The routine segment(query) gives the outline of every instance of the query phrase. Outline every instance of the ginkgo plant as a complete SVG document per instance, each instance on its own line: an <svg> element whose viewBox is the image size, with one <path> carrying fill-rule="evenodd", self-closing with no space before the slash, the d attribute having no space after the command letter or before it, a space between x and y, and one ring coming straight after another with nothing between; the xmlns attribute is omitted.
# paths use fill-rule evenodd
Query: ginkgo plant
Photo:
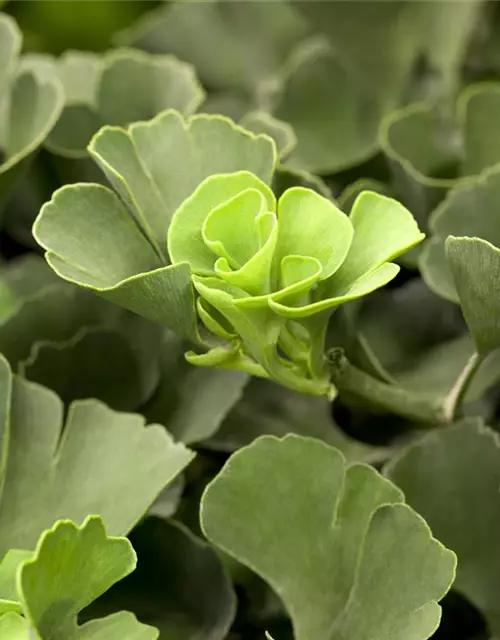
<svg viewBox="0 0 500 640"><path fill-rule="evenodd" d="M207 353L186 355L192 364L230 368L269 378L300 392L335 397L325 353L325 335L331 313L340 305L363 296L393 280L400 268L390 261L419 243L424 237L410 213L398 202L368 191L359 195L348 218L332 201L310 189L296 186L285 191L277 201L267 183L249 170L229 171L244 163L249 169L277 157L271 138L256 136L219 117L196 117L185 123L179 113L167 112L154 121L130 126L129 132L108 128L100 132L88 148L124 200L99 185L64 186L43 209L34 224L34 236L45 249L48 262L64 278L87 287L125 306L182 331L200 345L215 344ZM172 179L166 164L147 154L154 130L162 137L155 143L159 150L179 130L179 151L189 133L207 158L197 171L190 163L192 151L183 161L192 187L177 198L177 208L170 203L174 194L165 189ZM95 256L80 247L81 241L70 222L79 210L87 234L98 232L102 242L115 243L120 232L129 246L121 243L125 257L116 265L110 254ZM209 137L212 145L247 148L248 160L242 154L213 161L203 140ZM108 215L109 240L103 237L97 225L90 227L86 212L97 214ZM210 337L200 336L195 309ZM172 215L161 214L162 198ZM129 277L116 283L118 269ZM133 161L143 174L131 174ZM125 144L126 155L119 157L116 151ZM268 182L273 168L268 165L266 171ZM126 256L135 253L135 266ZM144 162L153 163L146 174Z"/></svg>
<svg viewBox="0 0 500 640"><path fill-rule="evenodd" d="M500 340L499 112L500 106L499 7L484 0L437 2L185 2L70 3L0 2L0 242L0 640L495 640L499 636Z"/></svg>

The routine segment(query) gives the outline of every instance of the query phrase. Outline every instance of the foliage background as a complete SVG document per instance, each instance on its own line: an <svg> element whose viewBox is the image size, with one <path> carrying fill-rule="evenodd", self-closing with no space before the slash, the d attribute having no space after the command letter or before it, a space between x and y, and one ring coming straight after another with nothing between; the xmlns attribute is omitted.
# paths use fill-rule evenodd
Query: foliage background
<svg viewBox="0 0 500 640"><path fill-rule="evenodd" d="M436 536L460 556L456 586L443 602L444 614L436 639L483 640L498 634L498 602L500 598L498 470L500 339L496 312L499 270L491 256L480 274L486 305L472 318L465 294L455 286L444 248L448 235L478 237L500 247L500 4L481 0L358 2L253 1L247 2L28 1L4 3L2 10L16 20L23 38L14 73L26 72L38 88L20 87L19 107L7 128L33 133L9 150L0 126L4 165L0 167L1 228L0 233L0 349L18 380L36 382L56 392L64 404L46 419L56 426L72 402L93 397L116 411L138 412L198 454L190 464L177 462L177 471L157 480L149 472L152 452L143 452L144 470L118 433L109 437L108 452L96 470L96 482L115 484L100 492L99 513L104 516L114 500L123 505L136 490L129 511L110 533L128 534L138 556L138 569L84 610L81 620L127 608L160 629L162 639L263 639L266 629L278 640L293 637L282 604L263 579L204 543L198 516L200 495L231 453L263 434L312 436L339 448L349 461L367 462L386 472L404 491L408 502L426 518ZM223 113L253 131L268 133L276 142L281 157L274 184L277 192L294 183L313 187L348 212L357 194L366 188L397 198L411 211L428 237L423 246L403 256L401 272L391 285L336 314L329 329L329 346L343 346L350 361L366 372L437 401L444 399L473 352L488 316L493 319L487 353L465 397L465 423L425 435L415 423L341 394L332 407L326 399L302 396L268 382L228 372L191 368L184 359L185 342L173 333L57 278L44 262L30 230L41 206L60 185L76 182L107 182L85 151L91 137L103 124L123 125L151 118L169 107L185 113ZM80 522L93 511L78 500L84 478L74 482L73 511L62 515ZM101 445L99 435L83 444L79 459L91 461ZM26 532L32 547L49 521ZM4 551L12 546L7 529L2 535L0 510L0 537ZM0 68L0 88L12 81ZM42 100L42 88L51 85L54 93ZM29 530L19 515L20 530Z"/></svg>

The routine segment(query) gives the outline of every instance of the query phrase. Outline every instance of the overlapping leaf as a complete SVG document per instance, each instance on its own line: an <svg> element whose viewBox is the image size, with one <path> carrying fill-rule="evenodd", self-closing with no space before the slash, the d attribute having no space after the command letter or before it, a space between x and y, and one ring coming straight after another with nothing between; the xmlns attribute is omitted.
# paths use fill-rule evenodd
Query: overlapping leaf
<svg viewBox="0 0 500 640"><path fill-rule="evenodd" d="M124 609L131 611L142 621L159 628L161 640L225 640L235 614L235 596L228 576L219 558L213 549L180 524L155 517L149 517L132 532L130 539L138 556L138 565L134 573L116 585L86 612L86 616L99 616Z"/></svg>
<svg viewBox="0 0 500 640"><path fill-rule="evenodd" d="M116 640L124 638L128 640L155 640L158 636L158 630L139 623L132 614L124 611L105 618L93 620L78 626L77 615L89 604L135 568L136 556L128 539L107 536L102 520L96 516L88 518L79 528L73 521L65 520L57 522L52 529L45 531L41 536L35 552L21 562L17 569L16 582L17 592L24 618L12 613L0 616L0 628L18 634L12 637L27 640L35 634L41 640L76 640L84 638L90 640Z"/></svg>
<svg viewBox="0 0 500 640"><path fill-rule="evenodd" d="M405 451L388 465L386 471L389 476L404 492L408 503L422 514L440 540L456 552L458 557L457 577L453 587L464 594L486 617L490 627L490 631L495 637L500 631L500 617L498 605L500 589L500 571L497 534L500 527L500 445L497 434L488 428L482 427L479 420L469 420L429 435Z"/></svg>
<svg viewBox="0 0 500 640"><path fill-rule="evenodd" d="M428 55L444 72L455 73L456 55L467 44L468 30L472 30L474 11L480 3L474 2L462 3L469 6L464 10L454 2L444 8L431 2L414 3L410 2L386 3L376 6L369 0L363 0L355 5L344 3L299 2L297 6L304 15L308 17L319 31L327 35L334 48L342 52L342 56L357 82L365 86L383 107L395 106L400 100L407 86L416 57L420 54ZM447 37L450 15L454 18L458 14L462 18L462 12L469 16L464 28L453 32L453 38Z"/></svg>
<svg viewBox="0 0 500 640"><path fill-rule="evenodd" d="M424 247L420 261L421 272L428 285L438 294L447 299L459 301L453 278L445 253L445 242L447 237L451 235L459 237L464 236L483 238L496 246L500 246L500 222L497 218L497 205L500 194L500 166L495 166L486 170L473 180L464 185L460 185L450 190L446 197L433 213L430 219L430 225L433 235Z"/></svg>
<svg viewBox="0 0 500 640"><path fill-rule="evenodd" d="M347 466L339 451L320 442L289 435L281 440L271 437L263 437L234 455L206 490L201 504L201 520L204 531L212 542L263 577L281 597L292 619L296 640L351 639L362 640L395 640L401 637L429 638L439 624L440 608L437 602L448 590L454 576L455 556L434 539L424 521L403 502L402 492L369 467L357 464Z"/></svg>
<svg viewBox="0 0 500 640"><path fill-rule="evenodd" d="M498 295L500 283L500 250L485 240L477 238L457 238L450 236L446 242L446 253L463 313L477 350L481 357L485 357L500 346L500 327L498 323L498 315L500 311L500 299Z"/></svg>
<svg viewBox="0 0 500 640"><path fill-rule="evenodd" d="M339 54L334 52L324 40L314 39L301 44L294 52L280 76L281 87L272 113L291 125L297 137L297 145L286 162L292 166L308 170L314 173L325 174L337 172L360 163L375 153L378 145L377 134L380 112L378 104L371 94L359 85L344 65Z"/></svg>
<svg viewBox="0 0 500 640"><path fill-rule="evenodd" d="M91 138L104 124L126 126L132 122L151 119L158 113L169 108L175 109L187 115L195 111L203 99L204 93L191 66L178 60L172 56L154 56L134 50L118 49L100 57L95 54L75 52L68 52L58 62L54 61L54 72L61 80L65 93L65 107L58 122L45 143L54 152L73 157L84 157Z"/></svg>
<svg viewBox="0 0 500 640"><path fill-rule="evenodd" d="M148 421L165 424L174 438L188 444L205 440L216 433L225 417L242 395L249 377L243 372L220 370L208 370L204 368L195 368L186 361L184 355L187 346L185 341L170 333L156 348L161 352L161 375L159 385L151 401L144 406L142 410Z"/></svg>
<svg viewBox="0 0 500 640"><path fill-rule="evenodd" d="M17 312L25 301L32 296L45 290L58 281L57 277L40 257L32 254L28 254L12 260L0 268L0 322L4 323Z"/></svg>
<svg viewBox="0 0 500 640"><path fill-rule="evenodd" d="M420 241L423 237L410 213L395 201L368 191L359 195L349 218L329 200L308 189L297 187L284 192L277 203L268 186L248 171L228 175L212 176L203 182L175 213L168 235L168 248L173 264L189 263L193 274L193 283L199 295L198 312L207 329L226 341L227 348L216 347L207 354L187 356L195 364L238 369L264 377L269 377L292 389L317 395L329 395L331 391L324 354L324 336L331 312L341 304L360 297L384 285L395 276L400 268L389 261Z"/></svg>
<svg viewBox="0 0 500 640"><path fill-rule="evenodd" d="M152 52L163 52L172 53L194 65L203 83L216 92L228 93L246 98L253 107L259 106L266 92L266 83L278 72L288 53L296 42L308 35L309 29L292 3L279 0L270 4L258 3L228 3L217 0L210 0L201 4L177 2L162 8L144 17L133 27L121 35L120 42L134 45Z"/></svg>
<svg viewBox="0 0 500 640"><path fill-rule="evenodd" d="M470 86L463 90L458 99L455 115L450 115L448 110L423 103L408 106L388 116L381 128L381 144L393 168L396 185L399 194L419 219L425 219L443 196L447 188L463 184L472 176L477 176L483 170L500 161L500 146L496 137L500 99L500 86L496 83L484 83Z"/></svg>
<svg viewBox="0 0 500 640"><path fill-rule="evenodd" d="M0 14L0 207L4 206L16 182L27 165L28 159L43 142L57 121L62 108L63 98L62 89L57 80L41 78L33 72L18 70L18 56L21 45L21 35L14 21L4 14Z"/></svg>
<svg viewBox="0 0 500 640"><path fill-rule="evenodd" d="M60 518L70 518L78 522L90 514L101 514L113 534L123 534L129 531L164 487L191 461L193 454L181 444L175 444L163 427L156 425L145 427L145 420L139 415L114 412L98 401L92 400L76 402L69 409L66 423L63 428L63 404L52 391L12 376L6 360L1 360L2 491L0 499L0 550L4 552L11 548L33 548L41 532Z"/></svg>
<svg viewBox="0 0 500 640"><path fill-rule="evenodd" d="M186 121L177 112L167 111L149 122L132 124L127 131L107 126L92 141L90 151L122 199L109 189L96 185L76 185L59 190L44 207L34 226L35 238L47 250L46 259L59 275L155 321L166 325L194 341L198 341L189 266L185 264L168 266L165 242L166 232L173 212L204 178L210 175L244 169L253 171L265 181L271 181L275 161L275 149L268 136L254 136L222 117L194 116Z"/></svg>

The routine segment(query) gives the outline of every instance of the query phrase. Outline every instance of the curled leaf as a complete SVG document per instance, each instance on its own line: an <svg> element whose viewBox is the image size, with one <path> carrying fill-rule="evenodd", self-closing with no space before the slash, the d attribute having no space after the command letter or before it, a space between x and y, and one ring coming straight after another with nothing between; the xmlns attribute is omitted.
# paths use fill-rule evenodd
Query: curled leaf
<svg viewBox="0 0 500 640"><path fill-rule="evenodd" d="M191 267L193 284L200 297L198 309L201 320L209 331L228 343L225 349L218 345L208 354L188 358L195 364L235 368L273 379L292 389L316 395L332 395L324 354L325 331L331 314L339 305L362 296L384 285L397 274L399 267L390 261L420 241L423 237L410 213L399 203L376 193L364 192L356 199L349 218L330 200L307 188L295 187L286 190L277 202L266 184L248 171L214 176L204 181L175 213L168 234L169 253L174 264L188 263Z"/></svg>

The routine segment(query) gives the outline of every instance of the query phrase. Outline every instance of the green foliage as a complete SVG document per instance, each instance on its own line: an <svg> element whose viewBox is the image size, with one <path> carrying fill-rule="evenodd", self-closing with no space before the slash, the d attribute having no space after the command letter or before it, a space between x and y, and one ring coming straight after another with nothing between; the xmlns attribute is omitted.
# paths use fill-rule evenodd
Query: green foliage
<svg viewBox="0 0 500 640"><path fill-rule="evenodd" d="M201 502L201 520L204 531L212 542L263 577L281 597L293 621L295 637L299 640L346 638L428 638L439 624L440 608L437 604L449 588L454 576L455 555L432 538L424 521L403 503L403 493L368 466L356 464L347 467L339 451L313 440L290 436L281 440L264 436L234 455L206 490ZM412 579L418 573L418 582Z"/></svg>
<svg viewBox="0 0 500 640"><path fill-rule="evenodd" d="M183 1L0 2L0 290L0 637L9 640L403 640L493 640L500 635L498 533L500 374L499 292L500 254L500 4L478 0L371 2L280 0L269 2Z"/></svg>
<svg viewBox="0 0 500 640"><path fill-rule="evenodd" d="M35 637L45 640L76 640L82 638L93 640L127 638L135 640L155 640L159 633L153 628L140 624L129 612L122 612L103 619L93 620L81 626L77 624L77 616L81 610L134 569L136 562L136 557L128 539L107 536L101 518L91 516L79 527L69 520L58 521L52 528L43 533L34 552L24 552L24 558L9 567L15 578L15 588L24 618L11 611L0 615L0 628L24 640Z"/></svg>
<svg viewBox="0 0 500 640"><path fill-rule="evenodd" d="M496 433L480 424L479 420L469 420L428 436L405 451L388 465L386 471L391 479L401 487L409 503L425 517L439 539L454 549L458 556L457 576L454 587L461 592L484 613L488 620L491 632L497 634L500 627L498 608L499 577L496 532L500 516L498 491L500 484L499 470L500 444Z"/></svg>
<svg viewBox="0 0 500 640"><path fill-rule="evenodd" d="M174 108L186 114L193 113L203 100L204 94L192 68L170 56L151 56L141 52L125 49L112 51L101 58L94 54L73 52L62 56L59 62L54 60L52 74L61 81L65 95L65 106L60 118L46 141L46 146L55 153L76 157L85 156L87 146L93 134L105 124L126 126L130 122L150 119L160 111L170 108Z"/></svg>
<svg viewBox="0 0 500 640"><path fill-rule="evenodd" d="M4 553L11 548L33 548L40 534L60 517L78 521L95 512L104 518L111 533L123 535L131 529L159 493L192 459L194 454L181 444L175 444L163 427L156 425L145 427L143 416L115 412L98 401L88 399L70 405L63 431L63 406L59 398L47 389L13 376L6 361L1 360L2 461L2 490L0 502L0 550ZM127 500L120 499L125 493Z"/></svg>
<svg viewBox="0 0 500 640"><path fill-rule="evenodd" d="M56 123L61 112L63 100L62 90L59 82L39 77L36 73L20 68L18 57L21 46L22 36L15 22L8 16L0 13L0 198L0 207L4 206L9 195L31 155L42 143Z"/></svg>
<svg viewBox="0 0 500 640"><path fill-rule="evenodd" d="M293 389L318 395L332 395L324 353L324 336L331 312L341 304L362 296L385 284L397 274L399 267L389 262L423 238L410 214L396 202L369 192L362 193L356 201L349 218L327 199L308 189L297 187L286 190L277 203L270 189L251 173L242 172L231 175L211 177L204 181L175 213L168 234L169 253L174 264L189 263L193 276L193 284L200 297L198 304L199 314L207 329L233 343L225 352L220 346L201 356L188 355L192 363L239 369L273 379ZM278 350L278 345L288 358L284 361ZM223 316L227 326L217 316Z"/></svg>

